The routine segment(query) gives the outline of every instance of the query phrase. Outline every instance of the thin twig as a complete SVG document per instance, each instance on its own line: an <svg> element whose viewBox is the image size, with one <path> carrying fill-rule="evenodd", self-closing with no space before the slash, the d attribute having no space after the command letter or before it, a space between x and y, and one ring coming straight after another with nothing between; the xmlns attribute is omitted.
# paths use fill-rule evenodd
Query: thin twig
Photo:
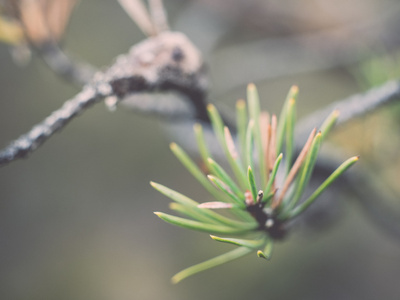
<svg viewBox="0 0 400 300"><path fill-rule="evenodd" d="M52 41L49 42L35 48L38 53L48 66L53 72L67 80L72 82L80 86L87 84L93 77L96 71L96 68L86 62L78 61L65 53L59 46L59 45Z"/></svg>
<svg viewBox="0 0 400 300"><path fill-rule="evenodd" d="M87 108L98 102L102 98L99 96L106 96L100 94L99 91L92 86L88 86L82 90L82 91L69 101L65 102L62 107L51 114L43 121L35 126L27 133L23 135L13 142L7 147L0 152L0 166L4 166L14 160L27 157L32 152L42 144L56 132L67 125L72 119Z"/></svg>
<svg viewBox="0 0 400 300"><path fill-rule="evenodd" d="M296 133L296 146L300 145L312 128L323 123L324 120L332 111L337 110L341 112L337 120L336 125L342 125L349 121L362 116L373 111L374 111L384 105L400 100L400 81L389 81L384 84L376 88L371 89L365 93L357 94L331 104L326 107L311 114L298 123Z"/></svg>

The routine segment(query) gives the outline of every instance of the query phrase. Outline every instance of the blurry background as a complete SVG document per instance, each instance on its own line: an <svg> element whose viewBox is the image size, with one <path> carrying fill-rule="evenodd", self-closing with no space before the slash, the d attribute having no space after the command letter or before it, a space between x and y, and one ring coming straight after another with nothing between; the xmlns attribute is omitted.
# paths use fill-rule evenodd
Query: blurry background
<svg viewBox="0 0 400 300"><path fill-rule="evenodd" d="M334 201L341 214L332 226L313 230L300 228L274 249L273 258L268 264L253 255L192 277L175 286L169 283L170 276L186 267L227 251L231 247L213 242L206 234L190 232L164 223L153 215L153 211L167 211L168 200L150 187L149 180L165 184L203 202L205 194L170 152L168 145L172 138L163 130L161 121L120 109L111 114L101 103L86 112L57 134L27 160L18 161L0 169L0 294L2 299L70 299L79 300L164 299L400 299L400 242L381 231L364 214L354 199L338 196ZM325 105L396 76L400 72L398 57L400 16L399 1L381 0L332 1L316 0L298 1L231 0L220 1L200 0L193 1L171 0L166 3L172 29L185 32L203 52L208 65L212 85L210 97L218 106L232 106L236 100L245 96L245 86L249 81L257 84L264 109L277 112L290 86L295 83L300 86L299 117ZM25 132L76 93L78 88L58 77L35 54L27 65L20 66L13 62L9 46L0 43L0 142L3 146ZM145 37L115 1L84 0L80 2L73 13L64 41L67 52L98 67L109 65L115 57ZM392 106L337 130L330 140L347 155L362 155L361 163L391 191L399 193L399 107ZM400 203L391 203L398 209Z"/></svg>

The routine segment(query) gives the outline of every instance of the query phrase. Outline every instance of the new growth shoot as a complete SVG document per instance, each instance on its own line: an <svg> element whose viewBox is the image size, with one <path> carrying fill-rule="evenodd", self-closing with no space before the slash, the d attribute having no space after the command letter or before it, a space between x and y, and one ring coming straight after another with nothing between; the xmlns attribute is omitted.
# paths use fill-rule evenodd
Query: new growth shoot
<svg viewBox="0 0 400 300"><path fill-rule="evenodd" d="M233 140L230 130L224 124L215 106L209 104L208 112L216 138L217 138L232 172L227 171L213 159L206 143L201 125L196 123L194 130L201 158L208 171L204 173L182 148L173 143L170 147L173 153L184 166L211 195L213 201L200 203L158 183L150 182L154 188L172 200L170 208L184 217L179 217L160 212L154 212L158 217L167 222L181 227L209 233L213 240L238 246L234 250L183 270L172 277L172 282L176 283L194 274L241 257L255 251L258 257L270 260L274 242L283 238L287 234L286 222L300 215L344 172L357 161L359 157L352 157L345 161L308 197L304 197L304 192L311 178L321 144L337 119L340 112L333 111L319 129L313 128L301 151L297 154L295 150L294 136L296 117L296 103L298 89L295 85L290 89L279 118L260 110L259 97L255 85L249 84L247 91L247 103L241 99L236 104L237 118L237 145Z"/></svg>

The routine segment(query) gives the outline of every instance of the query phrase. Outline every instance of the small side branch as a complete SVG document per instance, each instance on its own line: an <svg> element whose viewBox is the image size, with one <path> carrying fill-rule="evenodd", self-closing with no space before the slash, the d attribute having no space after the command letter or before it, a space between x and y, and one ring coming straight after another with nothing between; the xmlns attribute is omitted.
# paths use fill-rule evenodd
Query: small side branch
<svg viewBox="0 0 400 300"><path fill-rule="evenodd" d="M38 53L52 71L58 75L64 78L68 81L72 82L80 86L87 84L93 77L96 71L94 67L86 63L78 61L72 58L65 53L55 42L50 41L36 48Z"/></svg>
<svg viewBox="0 0 400 300"><path fill-rule="evenodd" d="M311 114L301 121L300 120L296 135L297 139L296 144L299 145L306 139L308 134L316 124L322 124L323 120L334 110L339 110L340 114L336 124L341 125L351 120L362 116L379 108L384 105L400 100L400 81L395 80L389 81L379 87L371 89L365 93L361 94L357 94L331 104L326 107Z"/></svg>

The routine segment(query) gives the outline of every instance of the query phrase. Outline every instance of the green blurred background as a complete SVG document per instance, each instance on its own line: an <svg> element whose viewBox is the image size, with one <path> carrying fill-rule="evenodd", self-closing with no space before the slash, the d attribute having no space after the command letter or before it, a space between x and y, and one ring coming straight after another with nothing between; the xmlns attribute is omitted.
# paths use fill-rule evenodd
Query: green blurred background
<svg viewBox="0 0 400 300"><path fill-rule="evenodd" d="M384 233L367 218L353 199L337 197L335 208L341 212L335 223L319 230L300 228L274 249L273 258L268 264L253 255L192 277L175 286L169 282L171 276L186 267L224 252L231 247L213 242L206 234L190 232L164 223L151 212L167 210L168 200L150 187L149 180L164 184L202 201L206 195L169 151L168 142L175 140L163 128L163 122L122 109L111 113L100 103L75 120L26 160L19 161L0 169L0 299L114 300L136 299L400 299L400 242ZM245 83L256 82L264 108L277 112L291 84L300 86L299 117L331 102L361 91L366 86L390 78L389 68L396 70L396 59L385 68L368 69L368 56L395 53L399 46L396 13L400 8L396 1L293 1L248 1L244 0L214 1L201 0L195 1L170 0L166 3L172 28L186 33L205 54L212 85L210 98L219 105L232 106L237 99L245 96ZM55 76L36 55L26 67L13 63L8 45L0 44L0 142L3 146L25 132L76 93L78 88ZM115 57L145 37L115 1L84 0L73 13L64 44L68 52L99 67L109 65ZM399 119L393 112L393 107L338 129L332 140L347 155L363 154L362 162L395 191L398 186ZM292 51L285 43L299 37L325 35L339 48L306 38L295 43L305 52ZM363 23L369 25L354 37L351 30ZM377 69L385 75L372 77L370 72Z"/></svg>

